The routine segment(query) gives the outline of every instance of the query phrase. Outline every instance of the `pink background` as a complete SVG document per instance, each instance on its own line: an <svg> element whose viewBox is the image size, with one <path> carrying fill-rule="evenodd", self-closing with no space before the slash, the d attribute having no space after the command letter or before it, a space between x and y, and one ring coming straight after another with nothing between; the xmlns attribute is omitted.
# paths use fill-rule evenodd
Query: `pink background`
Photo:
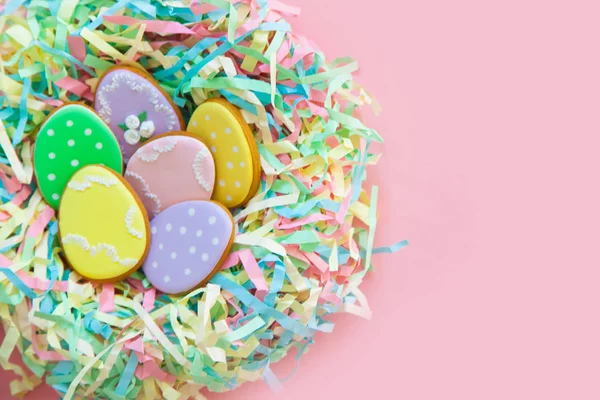
<svg viewBox="0 0 600 400"><path fill-rule="evenodd" d="M375 315L370 322L351 316L340 316L334 333L317 335L316 344L302 360L297 374L284 384L284 391L275 397L264 383L249 384L227 395L210 395L210 399L348 399L381 398L437 400L442 399L600 399L600 325L598 317L600 306L600 194L598 178L600 146L600 75L598 3L594 1L370 0L292 0L304 10L295 27L318 42L329 56L352 55L362 63L361 80L376 96L385 110L381 117L368 119L385 137L385 158L370 177L383 188L377 244L384 245L406 237L412 244L398 254L376 258L378 268L364 286ZM43 399L51 390L39 389L27 399ZM289 361L274 368L285 375L294 365ZM1 379L0 398L7 398L8 380Z"/></svg>

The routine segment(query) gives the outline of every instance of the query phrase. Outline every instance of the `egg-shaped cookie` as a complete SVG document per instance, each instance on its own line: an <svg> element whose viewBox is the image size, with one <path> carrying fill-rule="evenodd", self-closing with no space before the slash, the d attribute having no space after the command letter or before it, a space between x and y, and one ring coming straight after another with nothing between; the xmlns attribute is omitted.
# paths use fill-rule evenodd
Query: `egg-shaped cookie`
<svg viewBox="0 0 600 400"><path fill-rule="evenodd" d="M94 106L100 116L111 128L117 137L126 163L137 148L152 136L167 132L182 130L184 125L183 119L179 110L168 95L152 77L144 71L128 66L117 66L110 69L100 78L95 94Z"/></svg>
<svg viewBox="0 0 600 400"><path fill-rule="evenodd" d="M95 282L108 282L121 279L134 272L143 262L147 253L150 241L150 231L148 217L142 204L126 181L112 170L99 165L89 165L76 172L68 183L59 207L59 234L65 257L69 265L82 276Z"/></svg>
<svg viewBox="0 0 600 400"><path fill-rule="evenodd" d="M232 208L240 206L249 201L255 194L259 186L261 170L259 153L251 130L238 109L227 101L220 99L211 99L200 105L193 114L186 130L196 135L210 148L214 158L216 167L216 174L215 187L212 199Z"/></svg>
<svg viewBox="0 0 600 400"><path fill-rule="evenodd" d="M143 271L151 284L164 293L173 294L183 293L207 283L227 256L234 239L234 228L232 216L226 208L218 203L210 201L189 201L174 205L166 209L151 221L151 244L148 256L143 266Z"/></svg>
<svg viewBox="0 0 600 400"><path fill-rule="evenodd" d="M215 165L212 155L204 143L193 135L182 132L178 132L159 136L147 142L134 153L126 167L125 178L132 186L142 201L151 218L157 216L160 212L177 203L193 200L209 200L213 192L215 177Z"/></svg>
<svg viewBox="0 0 600 400"><path fill-rule="evenodd" d="M93 110L85 105L72 103L62 106L51 113L39 129L36 138L33 158L35 175L40 192L49 205L56 209L59 205L64 188L74 173L84 166L92 164L102 164L122 175L123 169L123 158L117 141L111 130Z"/></svg>

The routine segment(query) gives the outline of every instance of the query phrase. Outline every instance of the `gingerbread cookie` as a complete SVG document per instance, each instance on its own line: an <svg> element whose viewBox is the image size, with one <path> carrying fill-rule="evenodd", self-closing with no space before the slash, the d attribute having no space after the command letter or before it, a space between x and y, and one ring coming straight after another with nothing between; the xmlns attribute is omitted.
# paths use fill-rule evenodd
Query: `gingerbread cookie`
<svg viewBox="0 0 600 400"><path fill-rule="evenodd" d="M215 190L212 198L230 208L241 206L250 200L257 191L260 180L261 167L258 151L251 129L245 121L237 108L226 101L221 99L213 99L207 101L199 106L192 115L187 130L197 135L210 149L215 160L216 172Z"/></svg>
<svg viewBox="0 0 600 400"><path fill-rule="evenodd" d="M151 225L152 238L149 254L143 266L144 273L151 284L164 293L173 294L185 292L208 282L219 266L226 257L233 242L234 234L234 227L232 217L228 210L218 203L210 201L188 201L171 206L152 220Z"/></svg>
<svg viewBox="0 0 600 400"><path fill-rule="evenodd" d="M160 88L159 84L144 71L128 66L118 66L110 69L101 77L96 90L94 106L100 116L111 128L116 135L122 150L126 164L130 157L142 143L154 135L172 131L181 131L184 125L182 116L178 108L164 91Z"/></svg>
<svg viewBox="0 0 600 400"><path fill-rule="evenodd" d="M207 200L211 198L215 179L215 167L213 158L207 147L197 138L184 132L179 132L160 136L148 142L138 149L131 158L126 169L125 178L131 185L141 199L151 218L172 205L185 201L194 200Z"/></svg>
<svg viewBox="0 0 600 400"><path fill-rule="evenodd" d="M40 191L49 205L57 209L65 186L74 173L84 166L92 164L102 164L121 174L123 170L123 161L117 140L110 129L92 109L82 104L67 104L55 110L48 116L38 132L35 143L34 154L34 169Z"/></svg>
<svg viewBox="0 0 600 400"><path fill-rule="evenodd" d="M87 279L99 282L114 281L127 276L133 272L143 263L149 247L149 223L147 215L137 196L122 177L110 169L97 165L89 165L76 172L68 183L61 201L59 211L59 234L66 259L73 269Z"/></svg>

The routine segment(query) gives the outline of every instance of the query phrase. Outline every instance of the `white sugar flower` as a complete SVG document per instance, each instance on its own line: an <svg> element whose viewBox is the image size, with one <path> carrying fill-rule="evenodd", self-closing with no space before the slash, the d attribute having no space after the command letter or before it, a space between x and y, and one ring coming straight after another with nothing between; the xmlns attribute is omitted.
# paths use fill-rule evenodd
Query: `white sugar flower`
<svg viewBox="0 0 600 400"><path fill-rule="evenodd" d="M138 131L133 129L129 129L124 133L124 137L126 142L131 145L133 145L137 144L140 140L140 135Z"/></svg>
<svg viewBox="0 0 600 400"><path fill-rule="evenodd" d="M148 138L152 136L155 132L155 128L154 124L151 120L147 120L147 121L142 122L139 130L140 131L140 135L144 138Z"/></svg>
<svg viewBox="0 0 600 400"><path fill-rule="evenodd" d="M128 129L135 129L139 128L140 124L140 122L139 118L135 115L131 114L132 115L127 116L125 121L125 125L126 125Z"/></svg>

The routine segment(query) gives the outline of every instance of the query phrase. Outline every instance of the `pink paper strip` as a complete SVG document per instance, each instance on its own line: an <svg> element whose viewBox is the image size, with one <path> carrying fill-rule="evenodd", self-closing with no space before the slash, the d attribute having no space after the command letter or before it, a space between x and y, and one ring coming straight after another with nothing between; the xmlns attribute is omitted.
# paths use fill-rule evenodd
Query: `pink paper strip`
<svg viewBox="0 0 600 400"><path fill-rule="evenodd" d="M15 274L30 288L36 290L47 290L50 285L51 281L31 276L27 272L23 271L19 271ZM64 292L68 292L68 281L55 281L52 287L52 291L53 290Z"/></svg>
<svg viewBox="0 0 600 400"><path fill-rule="evenodd" d="M321 272L325 272L329 270L329 264L326 262L319 256L315 253L306 252L302 252L308 260L318 268Z"/></svg>
<svg viewBox="0 0 600 400"><path fill-rule="evenodd" d="M86 56L85 44L82 38L78 36L68 36L67 39L69 47L69 53L73 56L78 60L83 63Z"/></svg>
<svg viewBox="0 0 600 400"><path fill-rule="evenodd" d="M158 380L164 382L171 384L171 385L175 383L176 379L175 377L163 371L158 367L154 361L147 361L142 364L138 365L135 374L137 378L141 380L145 379L149 377L153 377Z"/></svg>
<svg viewBox="0 0 600 400"><path fill-rule="evenodd" d="M27 232L26 237L35 238L42 232L49 222L53 216L54 216L55 212L50 206L46 206L46 207L38 216L34 222L29 228Z"/></svg>
<svg viewBox="0 0 600 400"><path fill-rule="evenodd" d="M16 193L20 188L21 190L22 185L14 175L11 179L5 174L3 170L0 170L0 180L5 188L9 193L9 194L13 194Z"/></svg>
<svg viewBox="0 0 600 400"><path fill-rule="evenodd" d="M240 259L239 257L240 251L235 251L237 252L230 253L224 261L221 266L221 270L229 269L230 268L238 264Z"/></svg>
<svg viewBox="0 0 600 400"><path fill-rule="evenodd" d="M128 349L132 350L141 354L144 354L144 349L142 337L138 337L137 339L127 342L124 347Z"/></svg>
<svg viewBox="0 0 600 400"><path fill-rule="evenodd" d="M240 259L250 279L254 284L257 290L261 292L268 292L268 286L264 278L264 276L252 253L249 249L247 249L240 252Z"/></svg>
<svg viewBox="0 0 600 400"><path fill-rule="evenodd" d="M156 294L156 290L153 288L148 290L144 293L143 304L144 309L149 312L154 308L155 298Z"/></svg>
<svg viewBox="0 0 600 400"><path fill-rule="evenodd" d="M83 95L89 88L86 84L79 81L69 76L67 76L55 82L57 86L70 92L77 95L77 96L82 97Z"/></svg>
<svg viewBox="0 0 600 400"><path fill-rule="evenodd" d="M197 33L181 24L181 23L170 21L148 20L139 20L131 17L123 16L117 16L113 15L111 16L105 16L104 19L109 22L117 24L130 26L144 24L146 25L146 32L158 33L163 35L176 34L187 34L196 35Z"/></svg>
<svg viewBox="0 0 600 400"><path fill-rule="evenodd" d="M294 221L286 222L284 223L282 218L276 223L276 227L279 229L285 230L294 228L319 221L327 221L333 219L333 217L327 215L315 213L302 218L298 219Z"/></svg>
<svg viewBox="0 0 600 400"><path fill-rule="evenodd" d="M28 185L24 185L11 201L11 203L17 206L19 206L28 198L31 193L31 189Z"/></svg>
<svg viewBox="0 0 600 400"><path fill-rule="evenodd" d="M2 254L0 254L0 267L9 267L11 264L12 266L12 261Z"/></svg>
<svg viewBox="0 0 600 400"><path fill-rule="evenodd" d="M207 14L208 13L215 10L215 9L219 9L217 7L210 4L206 3L199 4L195 2L190 7L190 8L195 15Z"/></svg>
<svg viewBox="0 0 600 400"><path fill-rule="evenodd" d="M344 218L347 214L348 207L352 196L348 195L347 194L343 200L339 209L337 213L336 214L336 221L340 224L344 222Z"/></svg>
<svg viewBox="0 0 600 400"><path fill-rule="evenodd" d="M102 285L102 290L99 297L99 307L100 311L105 312L112 312L115 310L114 297L115 294L114 289L114 283L106 283Z"/></svg>

